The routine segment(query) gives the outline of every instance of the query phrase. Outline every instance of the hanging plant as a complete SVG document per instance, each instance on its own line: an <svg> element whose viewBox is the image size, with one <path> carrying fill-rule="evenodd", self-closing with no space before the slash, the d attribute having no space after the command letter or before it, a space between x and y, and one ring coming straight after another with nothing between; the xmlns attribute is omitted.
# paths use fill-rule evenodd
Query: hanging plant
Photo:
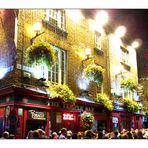
<svg viewBox="0 0 148 148"><path fill-rule="evenodd" d="M89 65L85 68L83 72L84 74L88 79L97 83L97 85L102 85L103 81L103 73L104 71L102 67L98 65L94 64L91 64Z"/></svg>
<svg viewBox="0 0 148 148"><path fill-rule="evenodd" d="M148 116L148 107L146 105L145 107L144 105L143 110L146 116Z"/></svg>
<svg viewBox="0 0 148 148"><path fill-rule="evenodd" d="M48 81L44 82L44 83L46 87L47 92L50 98L59 98L63 100L65 102L75 103L76 99L76 97L66 84L60 84Z"/></svg>
<svg viewBox="0 0 148 148"><path fill-rule="evenodd" d="M92 113L84 111L81 115L80 118L80 122L83 129L86 130L91 129L94 122L94 117Z"/></svg>
<svg viewBox="0 0 148 148"><path fill-rule="evenodd" d="M105 93L97 93L97 95L95 99L93 100L98 103L102 103L107 109L111 111L112 109L113 111L113 103Z"/></svg>
<svg viewBox="0 0 148 148"><path fill-rule="evenodd" d="M139 108L139 106L137 102L132 100L128 98L123 98L123 103L125 103L127 107L128 111L133 112L137 112Z"/></svg>
<svg viewBox="0 0 148 148"><path fill-rule="evenodd" d="M132 92L135 88L136 90L136 83L133 79L127 78L123 78L123 80L122 78L120 82L121 88L125 88L131 90Z"/></svg>
<svg viewBox="0 0 148 148"><path fill-rule="evenodd" d="M37 41L39 42L33 42L33 43L30 47L26 49L27 59L28 64L32 64L30 65L37 64L46 64L49 69L51 68L51 67L54 63L56 58L55 53L55 51L53 47L48 43L41 41Z"/></svg>

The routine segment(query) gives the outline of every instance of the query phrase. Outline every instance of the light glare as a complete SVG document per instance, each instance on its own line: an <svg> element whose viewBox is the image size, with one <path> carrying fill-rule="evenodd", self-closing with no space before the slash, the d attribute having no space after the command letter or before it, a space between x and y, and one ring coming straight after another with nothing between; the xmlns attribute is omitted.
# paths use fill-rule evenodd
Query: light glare
<svg viewBox="0 0 148 148"><path fill-rule="evenodd" d="M101 12L100 10L96 16L96 20L97 24L102 26L106 24L108 21L108 13L105 11L101 10Z"/></svg>
<svg viewBox="0 0 148 148"><path fill-rule="evenodd" d="M141 46L142 42L142 40L140 39L136 39L132 44L132 45L133 48L137 48Z"/></svg>
<svg viewBox="0 0 148 148"><path fill-rule="evenodd" d="M80 76L77 81L78 87L82 90L87 90L89 85L89 81L86 77L82 76Z"/></svg>
<svg viewBox="0 0 148 148"><path fill-rule="evenodd" d="M90 48L86 48L85 51L86 56L92 55L91 54L91 49Z"/></svg>
<svg viewBox="0 0 148 148"><path fill-rule="evenodd" d="M42 26L40 22L36 22L33 27L34 27L34 31L40 31Z"/></svg>
<svg viewBox="0 0 148 148"><path fill-rule="evenodd" d="M125 26L120 26L116 29L115 33L117 37L118 36L120 38L124 36L126 32L126 30Z"/></svg>
<svg viewBox="0 0 148 148"><path fill-rule="evenodd" d="M67 10L67 13L70 18L74 21L76 21L76 22L80 20L81 16L82 15L80 10L78 9L74 9L76 10Z"/></svg>

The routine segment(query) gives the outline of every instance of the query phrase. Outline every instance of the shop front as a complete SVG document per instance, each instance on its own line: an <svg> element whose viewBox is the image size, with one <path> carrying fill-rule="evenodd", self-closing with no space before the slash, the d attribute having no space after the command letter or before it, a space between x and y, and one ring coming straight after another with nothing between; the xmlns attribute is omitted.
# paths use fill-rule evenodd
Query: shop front
<svg viewBox="0 0 148 148"><path fill-rule="evenodd" d="M111 122L110 127L113 130L117 130L122 131L123 129L130 130L131 128L136 129L141 129L142 127L142 115L139 113L129 112L124 104L117 101L115 102L114 103L114 110L111 112L110 119L111 117L110 124Z"/></svg>
<svg viewBox="0 0 148 148"><path fill-rule="evenodd" d="M39 93L31 90L18 87L11 87L3 90L0 94L1 94L0 113L0 125L1 123L0 130L1 137L4 131L8 131L9 133L14 135L16 139L25 139L29 130L34 130L40 128L42 128L46 133L48 137L49 125L49 112L50 108L51 107L47 106L46 100L48 99L46 94L44 93Z"/></svg>

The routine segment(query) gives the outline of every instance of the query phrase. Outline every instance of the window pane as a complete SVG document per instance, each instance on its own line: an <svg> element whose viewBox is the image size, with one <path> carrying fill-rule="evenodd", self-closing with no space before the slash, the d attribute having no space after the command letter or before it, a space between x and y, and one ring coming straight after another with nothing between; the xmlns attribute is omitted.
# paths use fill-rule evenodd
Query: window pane
<svg viewBox="0 0 148 148"><path fill-rule="evenodd" d="M54 46L53 45L54 49L55 47L57 60L53 67L51 71L49 71L49 80L54 82L61 83L63 84L65 80L65 76L66 68L65 69L66 61L66 51L65 51L62 49L58 47Z"/></svg>
<svg viewBox="0 0 148 148"><path fill-rule="evenodd" d="M60 9L48 9L50 10L45 12L49 14L44 15L47 16L49 15L49 21L53 26L57 26L62 29L65 30L65 25L66 27L65 22L65 11ZM48 17L45 18L48 19Z"/></svg>

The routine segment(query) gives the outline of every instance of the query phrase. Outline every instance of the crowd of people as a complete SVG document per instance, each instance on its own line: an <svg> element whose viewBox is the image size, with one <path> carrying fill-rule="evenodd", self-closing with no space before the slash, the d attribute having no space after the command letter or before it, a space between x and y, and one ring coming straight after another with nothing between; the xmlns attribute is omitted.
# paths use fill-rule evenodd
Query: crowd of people
<svg viewBox="0 0 148 148"><path fill-rule="evenodd" d="M116 130L112 132L107 132L104 130L97 132L95 132L91 130L85 130L84 132L80 131L76 133L74 133L70 130L65 129L67 128L63 128L58 132L51 132L49 136L47 136L44 130L40 129L34 130L35 131L30 130L27 135L26 138L27 139L148 139L148 129L135 129L127 130L123 129L120 133L118 130ZM10 134L8 133L10 132L4 131L1 139L15 139L15 136Z"/></svg>

